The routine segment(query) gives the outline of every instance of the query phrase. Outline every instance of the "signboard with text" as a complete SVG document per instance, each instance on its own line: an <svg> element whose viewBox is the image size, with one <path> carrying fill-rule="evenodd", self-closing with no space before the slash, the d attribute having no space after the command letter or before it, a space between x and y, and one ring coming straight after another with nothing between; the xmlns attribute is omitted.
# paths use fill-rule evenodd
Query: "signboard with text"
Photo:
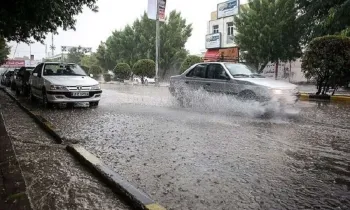
<svg viewBox="0 0 350 210"><path fill-rule="evenodd" d="M8 60L2 65L0 66L2 67L15 68L25 66L25 60L18 60L10 59L12 60Z"/></svg>
<svg viewBox="0 0 350 210"><path fill-rule="evenodd" d="M217 19L222 18L230 16L237 15L238 13L239 6L238 4L239 0L231 0L218 4L217 9Z"/></svg>
<svg viewBox="0 0 350 210"><path fill-rule="evenodd" d="M220 48L221 46L221 33L214 33L216 34L212 34L206 35L206 49Z"/></svg>

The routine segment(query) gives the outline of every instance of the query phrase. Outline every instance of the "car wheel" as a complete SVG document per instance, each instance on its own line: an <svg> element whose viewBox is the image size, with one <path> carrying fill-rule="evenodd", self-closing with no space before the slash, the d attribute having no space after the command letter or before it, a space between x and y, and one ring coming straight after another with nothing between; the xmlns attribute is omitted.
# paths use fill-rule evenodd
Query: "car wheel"
<svg viewBox="0 0 350 210"><path fill-rule="evenodd" d="M20 95L20 91L18 87L16 87L15 90L16 91L16 95Z"/></svg>
<svg viewBox="0 0 350 210"><path fill-rule="evenodd" d="M74 103L67 103L66 106L68 108L74 108Z"/></svg>
<svg viewBox="0 0 350 210"><path fill-rule="evenodd" d="M29 87L29 94L30 100L34 102L35 100L36 102L36 97L34 96L32 92L31 87Z"/></svg>
<svg viewBox="0 0 350 210"><path fill-rule="evenodd" d="M245 90L241 92L240 92L238 96L239 98L240 99L245 101L248 100L257 100L256 94L253 91L249 90Z"/></svg>
<svg viewBox="0 0 350 210"><path fill-rule="evenodd" d="M44 107L47 108L52 108L53 104L48 101L47 95L45 90L43 90L42 97L42 102Z"/></svg>
<svg viewBox="0 0 350 210"><path fill-rule="evenodd" d="M99 102L89 102L90 107L97 107L99 104Z"/></svg>
<svg viewBox="0 0 350 210"><path fill-rule="evenodd" d="M11 85L11 90L16 90L16 86L14 82L12 82Z"/></svg>

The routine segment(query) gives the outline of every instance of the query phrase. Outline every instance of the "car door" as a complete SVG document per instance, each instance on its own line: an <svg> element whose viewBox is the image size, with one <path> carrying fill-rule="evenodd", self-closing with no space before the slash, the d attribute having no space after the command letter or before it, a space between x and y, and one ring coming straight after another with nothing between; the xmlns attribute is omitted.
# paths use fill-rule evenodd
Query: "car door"
<svg viewBox="0 0 350 210"><path fill-rule="evenodd" d="M221 64L209 64L207 68L207 74L204 86L204 89L208 91L208 92L223 93L227 93L227 85L230 78L228 74L224 68Z"/></svg>
<svg viewBox="0 0 350 210"><path fill-rule="evenodd" d="M31 76L30 77L30 81L31 89L32 93L36 96L40 96L41 94L41 88L40 83L41 75L43 64L39 64L33 71Z"/></svg>
<svg viewBox="0 0 350 210"><path fill-rule="evenodd" d="M198 64L190 71L186 74L185 79L186 86L191 89L196 90L202 88L203 88L206 77L207 64Z"/></svg>

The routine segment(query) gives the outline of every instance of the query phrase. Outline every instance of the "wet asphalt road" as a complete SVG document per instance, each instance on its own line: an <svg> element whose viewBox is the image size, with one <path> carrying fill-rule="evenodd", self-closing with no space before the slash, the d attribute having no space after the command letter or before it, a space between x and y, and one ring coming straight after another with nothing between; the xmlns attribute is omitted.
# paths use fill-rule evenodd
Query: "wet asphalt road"
<svg viewBox="0 0 350 210"><path fill-rule="evenodd" d="M309 102L299 102L289 114L281 113L269 119L257 117L264 109L259 104L243 103L224 96L209 96L199 93L194 98L193 107L181 108L164 88L118 85L104 85L103 97L99 107L95 109L83 108L44 110L38 105L34 104L42 114L59 128L63 130L68 138L80 140L87 149L98 156L113 169L168 209L344 209L350 209L350 105Z"/></svg>

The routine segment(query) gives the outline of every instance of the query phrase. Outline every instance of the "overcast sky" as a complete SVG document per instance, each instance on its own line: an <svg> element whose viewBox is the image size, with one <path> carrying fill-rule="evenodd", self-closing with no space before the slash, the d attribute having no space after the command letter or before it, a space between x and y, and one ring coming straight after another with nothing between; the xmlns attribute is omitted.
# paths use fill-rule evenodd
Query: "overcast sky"
<svg viewBox="0 0 350 210"><path fill-rule="evenodd" d="M135 0L131 1L113 0L98 0L97 3L100 12L96 13L92 12L87 8L83 10L83 13L77 16L76 31L71 30L67 31L59 30L59 34L54 36L54 44L56 47L55 54L60 53L60 46L77 46L92 47L94 52L95 51L100 42L106 40L114 30L121 29L128 24L132 24L135 19L140 17L147 8L148 0ZM167 0L166 10L166 14L173 10L181 11L183 17L187 19L188 23L193 23L193 30L192 35L185 46L191 53L196 54L205 49L205 38L207 27L207 23L210 19L210 13L216 10L217 4L226 0ZM11 42L12 52L9 58L16 57L29 56L30 52L30 47L27 45L22 43L18 44L15 54L16 43ZM45 46L39 43L31 44L31 52L35 55L35 59L40 59L45 57ZM49 47L51 44L51 35L48 35L46 42L48 47L48 51L50 51ZM247 2L247 0L241 0L241 4Z"/></svg>

